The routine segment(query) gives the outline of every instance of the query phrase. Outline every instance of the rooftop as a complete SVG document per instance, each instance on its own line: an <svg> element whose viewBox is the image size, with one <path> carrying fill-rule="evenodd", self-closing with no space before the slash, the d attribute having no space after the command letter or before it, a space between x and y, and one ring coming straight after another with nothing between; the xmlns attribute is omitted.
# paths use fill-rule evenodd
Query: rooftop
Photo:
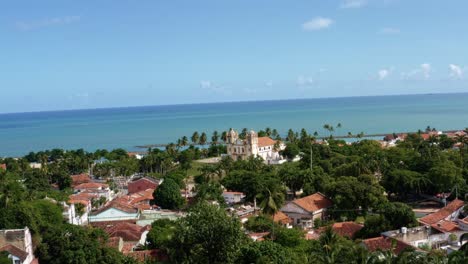
<svg viewBox="0 0 468 264"><path fill-rule="evenodd" d="M311 212L330 207L332 206L332 201L326 197L326 196L319 192L299 199L296 199L292 201L292 202L307 211Z"/></svg>
<svg viewBox="0 0 468 264"><path fill-rule="evenodd" d="M455 199L446 206L442 208L436 212L425 216L419 219L418 221L426 225L430 225L438 223L440 221L445 219L459 209L464 206L464 201L457 199Z"/></svg>
<svg viewBox="0 0 468 264"><path fill-rule="evenodd" d="M393 253L397 254L401 253L404 249L413 247L400 241L392 238L386 237L375 237L377 238L372 238L363 240L362 242L368 250L372 252L374 251L381 250L385 251L386 250L391 250L394 252Z"/></svg>

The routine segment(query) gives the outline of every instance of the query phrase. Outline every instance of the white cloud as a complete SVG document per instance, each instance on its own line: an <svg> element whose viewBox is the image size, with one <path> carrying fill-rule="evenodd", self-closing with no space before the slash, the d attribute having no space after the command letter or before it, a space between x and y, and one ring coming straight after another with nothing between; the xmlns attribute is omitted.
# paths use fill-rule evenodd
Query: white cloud
<svg viewBox="0 0 468 264"><path fill-rule="evenodd" d="M454 79L462 79L463 77L463 71L461 67L457 65L453 64L451 64L449 65L450 73L450 77Z"/></svg>
<svg viewBox="0 0 468 264"><path fill-rule="evenodd" d="M424 63L420 65L422 73L425 79L428 79L430 76L430 74L432 70L431 65L428 63Z"/></svg>
<svg viewBox="0 0 468 264"><path fill-rule="evenodd" d="M383 28L379 30L380 35L381 34L390 35L399 34L401 32L400 29L396 28L386 27L387 28Z"/></svg>
<svg viewBox="0 0 468 264"><path fill-rule="evenodd" d="M390 74L390 70L386 69L381 69L383 70L379 70L378 73L378 78L379 80L383 80L387 78Z"/></svg>
<svg viewBox="0 0 468 264"><path fill-rule="evenodd" d="M223 86L215 83L213 81L207 80L204 80L200 81L200 87L211 92L218 93L226 95L230 94L230 91Z"/></svg>
<svg viewBox="0 0 468 264"><path fill-rule="evenodd" d="M432 66L428 63L424 63L420 65L419 68L410 71L410 72L401 74L403 79L407 79L407 80L411 79L415 80L422 79L429 79L433 70L432 71Z"/></svg>
<svg viewBox="0 0 468 264"><path fill-rule="evenodd" d="M367 0L345 0L341 3L340 8L346 9L355 8L360 8L366 5L367 4Z"/></svg>
<svg viewBox="0 0 468 264"><path fill-rule="evenodd" d="M212 87L212 82L207 80L204 80L200 81L200 87L204 89L208 89Z"/></svg>
<svg viewBox="0 0 468 264"><path fill-rule="evenodd" d="M63 25L70 24L76 22L77 22L82 18L79 16L67 16L63 17L59 17L42 19L43 20L29 21L21 21L16 23L16 27L21 30L26 31L52 26L59 25Z"/></svg>
<svg viewBox="0 0 468 264"><path fill-rule="evenodd" d="M327 28L331 26L334 22L333 20L329 18L317 17L308 21L303 24L302 25L303 30L308 31L315 31Z"/></svg>
<svg viewBox="0 0 468 264"><path fill-rule="evenodd" d="M310 85L314 84L314 82L313 78L304 76L299 76L296 81L296 85L302 87L306 86L310 86Z"/></svg>

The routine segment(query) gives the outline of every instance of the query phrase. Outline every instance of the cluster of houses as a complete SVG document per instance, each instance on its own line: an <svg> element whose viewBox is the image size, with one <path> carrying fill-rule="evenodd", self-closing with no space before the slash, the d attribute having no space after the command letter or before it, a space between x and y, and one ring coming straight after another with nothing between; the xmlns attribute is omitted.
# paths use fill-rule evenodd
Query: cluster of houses
<svg viewBox="0 0 468 264"><path fill-rule="evenodd" d="M455 199L439 210L435 212L418 219L420 225L412 228L402 227L398 230L392 230L384 232L378 237L366 239L362 240L361 245L370 251L385 250L390 250L397 254L407 248L412 248L419 251L423 251L429 249L440 249L444 250L448 253L458 250L462 245L468 242L468 216L464 210L465 204L462 200ZM314 224L317 219L324 220L327 218L328 211L333 205L331 200L321 193L314 194L287 202L273 217L273 220L285 227L290 228L294 226L306 230L305 239L318 239L320 235L325 229L324 227L315 227ZM358 223L349 221L347 222L336 222L331 225L332 230L339 235L352 239L364 226ZM263 233L252 233L248 235L255 241L261 241L270 233L267 232Z"/></svg>
<svg viewBox="0 0 468 264"><path fill-rule="evenodd" d="M462 130L456 131L449 131L445 132L434 130L429 131L429 130L424 133L419 134L423 140L429 140L433 137L437 138L438 137L442 135L444 135L448 138L453 139L460 137L468 136L467 132ZM400 133L396 134L390 134L385 136L382 141L379 141L383 147L391 147L396 146L397 142L403 141L408 137L408 133ZM453 148L459 148L461 143L458 142L454 143Z"/></svg>

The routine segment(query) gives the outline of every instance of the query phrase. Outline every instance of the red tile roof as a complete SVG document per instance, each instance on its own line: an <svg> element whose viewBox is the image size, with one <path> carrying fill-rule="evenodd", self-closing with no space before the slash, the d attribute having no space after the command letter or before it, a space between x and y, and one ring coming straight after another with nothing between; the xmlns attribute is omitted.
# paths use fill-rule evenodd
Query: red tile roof
<svg viewBox="0 0 468 264"><path fill-rule="evenodd" d="M12 255L18 257L21 261L22 262L28 257L28 253L25 251L13 245L9 244L0 248L0 252L5 251L6 251Z"/></svg>
<svg viewBox="0 0 468 264"><path fill-rule="evenodd" d="M269 137L258 137L258 147L263 147L276 145L275 144L277 141L274 140Z"/></svg>
<svg viewBox="0 0 468 264"><path fill-rule="evenodd" d="M107 241L107 246L113 248L114 248L120 251L121 250L120 245L121 240L122 242L122 238L120 237L110 237Z"/></svg>
<svg viewBox="0 0 468 264"><path fill-rule="evenodd" d="M317 193L298 199L293 200L292 202L294 203L305 210L311 212L330 207L332 206L332 201L329 199L324 195L318 192Z"/></svg>
<svg viewBox="0 0 468 264"><path fill-rule="evenodd" d="M373 252L379 250L385 251L388 250L392 250L394 254L398 254L402 252L405 248L410 248L411 246L400 241L392 238L386 237L375 237L377 238L372 238L363 240L362 242L369 251Z"/></svg>
<svg viewBox="0 0 468 264"><path fill-rule="evenodd" d="M282 224L285 224L292 223L293 220L287 216L287 215L280 211L278 211L273 217L274 222L278 222Z"/></svg>
<svg viewBox="0 0 468 264"><path fill-rule="evenodd" d="M125 242L134 241L139 241L144 231L148 230L149 226L142 227L135 224L124 222L120 222L114 225L108 226L107 226L103 228L105 232L110 236L108 237L121 237Z"/></svg>
<svg viewBox="0 0 468 264"><path fill-rule="evenodd" d="M86 189L100 189L100 188L104 189L110 187L106 184L91 182L87 182L89 183L83 183L78 185L74 187L75 190Z"/></svg>
<svg viewBox="0 0 468 264"><path fill-rule="evenodd" d="M450 221L443 220L439 222L430 226L434 228L435 229L441 231L439 232L449 233L453 232L458 231L460 230L457 224L451 221Z"/></svg>
<svg viewBox="0 0 468 264"><path fill-rule="evenodd" d="M82 173L84 174L74 175L71 176L72 180L72 186L75 186L84 183L92 182L91 181L90 175Z"/></svg>
<svg viewBox="0 0 468 264"><path fill-rule="evenodd" d="M363 228L363 225L358 224L354 222L337 222L339 223L334 223L332 226L333 231L339 235L344 236L349 238L353 238L355 234Z"/></svg>
<svg viewBox="0 0 468 264"><path fill-rule="evenodd" d="M457 199L456 199L451 202L445 207L441 209L434 213L425 216L419 219L418 221L426 225L430 225L435 224L442 220L446 219L448 217L453 213L459 209L464 206L464 201Z"/></svg>

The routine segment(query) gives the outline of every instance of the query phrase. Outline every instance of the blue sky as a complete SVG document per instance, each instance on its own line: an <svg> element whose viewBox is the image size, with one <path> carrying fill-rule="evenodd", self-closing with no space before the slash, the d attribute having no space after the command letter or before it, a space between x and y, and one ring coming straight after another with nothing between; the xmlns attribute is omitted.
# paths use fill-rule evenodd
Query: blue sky
<svg viewBox="0 0 468 264"><path fill-rule="evenodd" d="M51 1L47 0L35 1L0 1L0 81L1 97L0 112L16 112L125 106L300 98L423 93L468 92L468 0L439 1L433 0L288 0L185 0L154 1L149 0Z"/></svg>

